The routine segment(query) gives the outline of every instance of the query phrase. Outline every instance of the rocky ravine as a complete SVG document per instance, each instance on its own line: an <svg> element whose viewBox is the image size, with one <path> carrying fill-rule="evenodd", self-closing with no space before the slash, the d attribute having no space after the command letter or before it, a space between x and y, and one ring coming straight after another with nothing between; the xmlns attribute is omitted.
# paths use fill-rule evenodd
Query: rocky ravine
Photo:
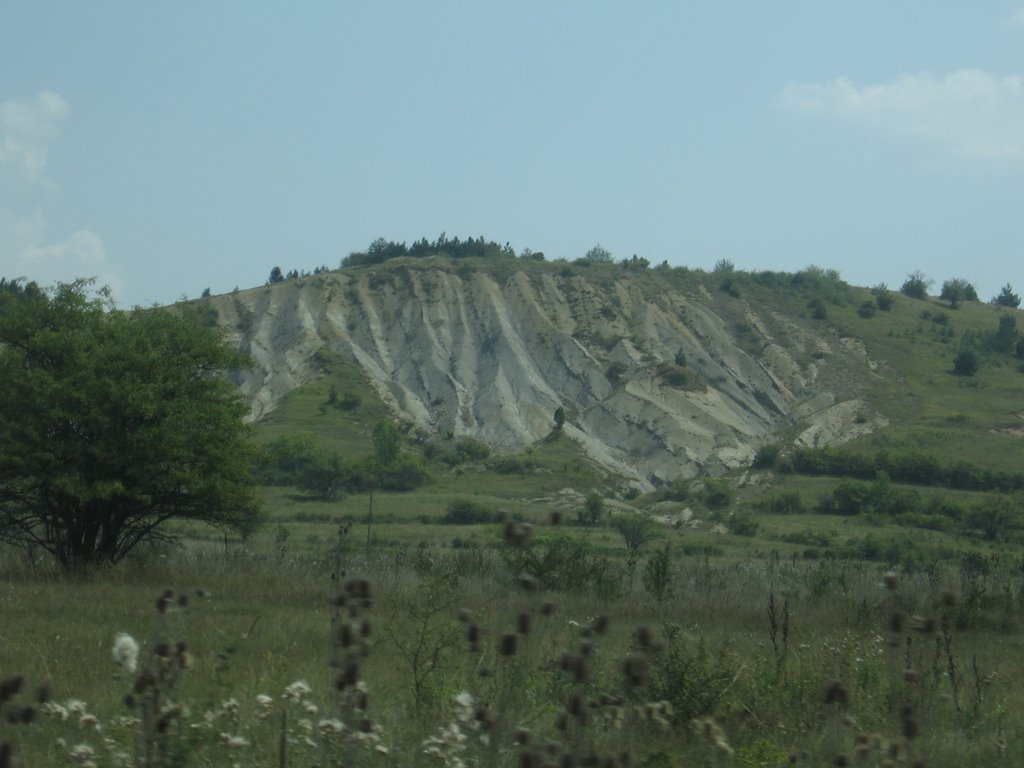
<svg viewBox="0 0 1024 768"><path fill-rule="evenodd" d="M479 438L500 450L517 450L550 434L556 407L567 412L566 433L580 442L595 461L644 487L749 463L758 446L795 431L801 444L820 445L839 442L881 423L864 403L822 389L818 371L836 357L867 367L855 345L832 344L780 319L747 312L745 329L756 336L757 356L741 350L726 321L715 312L716 297L702 290L687 295L625 272L619 280L595 283L578 269L570 273L474 269L445 261L425 260L329 273L208 299L208 305L234 344L252 356L257 365L239 378L256 420L276 407L290 390L321 375L315 356L323 347L354 361L398 416L431 433ZM681 351L699 386L686 390L670 385L672 365Z"/></svg>

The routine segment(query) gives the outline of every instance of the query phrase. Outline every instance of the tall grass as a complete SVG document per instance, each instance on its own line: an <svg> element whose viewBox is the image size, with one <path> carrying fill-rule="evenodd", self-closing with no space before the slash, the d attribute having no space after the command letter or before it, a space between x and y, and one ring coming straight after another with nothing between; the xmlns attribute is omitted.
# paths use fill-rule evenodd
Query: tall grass
<svg viewBox="0 0 1024 768"><path fill-rule="evenodd" d="M397 561L392 551L344 544L330 556L302 552L289 557L192 549L74 582L9 568L0 587L2 678L18 674L31 683L2 706L40 710L29 726L0 725L0 741L11 744L16 765L394 765L784 765L790 760L809 765L922 760L930 766L1022 764L1024 715L1019 668L1024 575L1010 562L963 563L905 574L854 561L810 563L773 557L752 561L715 561L658 550L647 557L671 557L667 587L652 595L639 578L619 590L553 589L521 570L522 551L542 545L515 534L503 547L428 551ZM138 672L130 673L110 657L115 633L133 635L142 645ZM33 685L51 690L51 706L32 705ZM148 715L141 704L157 685L162 687Z"/></svg>

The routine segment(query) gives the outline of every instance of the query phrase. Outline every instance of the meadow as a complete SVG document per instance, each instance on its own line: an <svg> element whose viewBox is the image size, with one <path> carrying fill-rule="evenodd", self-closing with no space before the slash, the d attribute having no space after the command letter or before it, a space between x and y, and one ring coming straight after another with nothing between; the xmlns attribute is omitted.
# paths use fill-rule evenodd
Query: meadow
<svg viewBox="0 0 1024 768"><path fill-rule="evenodd" d="M3 736L13 747L14 765L380 766L633 765L1020 765L1022 758L1021 616L1024 609L1024 563L1003 551L970 550L914 570L839 558L807 560L793 546L669 525L660 527L631 555L610 511L598 526L577 525L551 504L523 505L498 522L463 526L428 524L403 494L380 494L371 539L355 499L283 513L247 542L190 531L181 549L148 549L115 569L78 581L31 572L8 557L2 586ZM140 645L136 670L111 658L116 634L129 633ZM12 695L11 675L24 676L20 691Z"/></svg>
<svg viewBox="0 0 1024 768"><path fill-rule="evenodd" d="M718 311L743 338L749 303L764 316L783 311L840 338L862 339L887 375L874 377L838 366L829 373L893 420L889 427L843 446L842 453L799 456L789 449L724 478L696 478L643 494L589 462L576 444L557 433L513 456L483 457L478 445L403 431L404 448L428 479L413 492L316 491L285 485L263 486L264 525L244 539L193 523L177 528L182 546L145 545L120 564L72 579L14 549L0 549L0 745L0 766L760 766L1024 766L1024 640L1024 563L1018 469L1020 361L986 347L1002 310L972 302L950 311L940 301L898 297L888 311L862 311L874 293L811 269L797 275L660 271L656 277L713 293ZM352 363L325 353L323 377L297 389L256 428L263 445L307 434L310 460L333 456L353 478L374 448L373 425L391 417ZM984 366L971 378L950 373L954 351L975 345ZM928 483L890 474L909 469L930 472ZM779 433L779 445L789 445L799 426Z"/></svg>

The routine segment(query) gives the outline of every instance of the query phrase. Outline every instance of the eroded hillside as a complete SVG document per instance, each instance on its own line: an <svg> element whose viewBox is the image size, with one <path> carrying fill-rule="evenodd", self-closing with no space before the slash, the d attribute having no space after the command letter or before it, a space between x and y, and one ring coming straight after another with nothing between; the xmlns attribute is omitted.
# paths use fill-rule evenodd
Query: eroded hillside
<svg viewBox="0 0 1024 768"><path fill-rule="evenodd" d="M256 366L240 378L256 420L272 411L291 390L322 375L325 359L337 354L356 363L396 415L430 434L476 437L504 450L518 449L544 438L553 430L555 409L565 409L565 430L596 462L645 486L749 464L760 444L781 439L819 445L846 441L885 422L859 398L849 371L878 376L877 366L855 340L841 339L825 325L815 327L705 288L700 282L669 278L657 270L583 269L547 264L506 264L500 269L433 258L337 271L209 299L208 310L234 343L253 357Z"/></svg>

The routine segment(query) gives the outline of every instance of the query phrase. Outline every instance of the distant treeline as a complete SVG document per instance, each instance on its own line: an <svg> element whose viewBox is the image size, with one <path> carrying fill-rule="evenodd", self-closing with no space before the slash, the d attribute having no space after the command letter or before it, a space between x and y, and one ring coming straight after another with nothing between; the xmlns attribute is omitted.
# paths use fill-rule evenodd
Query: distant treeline
<svg viewBox="0 0 1024 768"><path fill-rule="evenodd" d="M933 456L916 452L880 451L872 455L859 454L826 448L822 449L805 448L796 450L778 459L776 467L781 471L806 475L840 477L873 480L884 476L895 482L910 484L947 487L960 490L1009 492L1024 490L1024 472L1010 472L985 469L963 460L945 464Z"/></svg>
<svg viewBox="0 0 1024 768"><path fill-rule="evenodd" d="M487 241L483 237L461 240L457 237L449 239L443 232L433 243L422 237L410 246L381 238L374 241L365 252L354 252L342 260L342 266L347 267L377 264L392 259L402 257L424 258L438 255L442 255L457 259L471 258L502 259L515 258L516 254L509 242L502 245L492 241ZM523 258L544 259L543 254L526 251Z"/></svg>

